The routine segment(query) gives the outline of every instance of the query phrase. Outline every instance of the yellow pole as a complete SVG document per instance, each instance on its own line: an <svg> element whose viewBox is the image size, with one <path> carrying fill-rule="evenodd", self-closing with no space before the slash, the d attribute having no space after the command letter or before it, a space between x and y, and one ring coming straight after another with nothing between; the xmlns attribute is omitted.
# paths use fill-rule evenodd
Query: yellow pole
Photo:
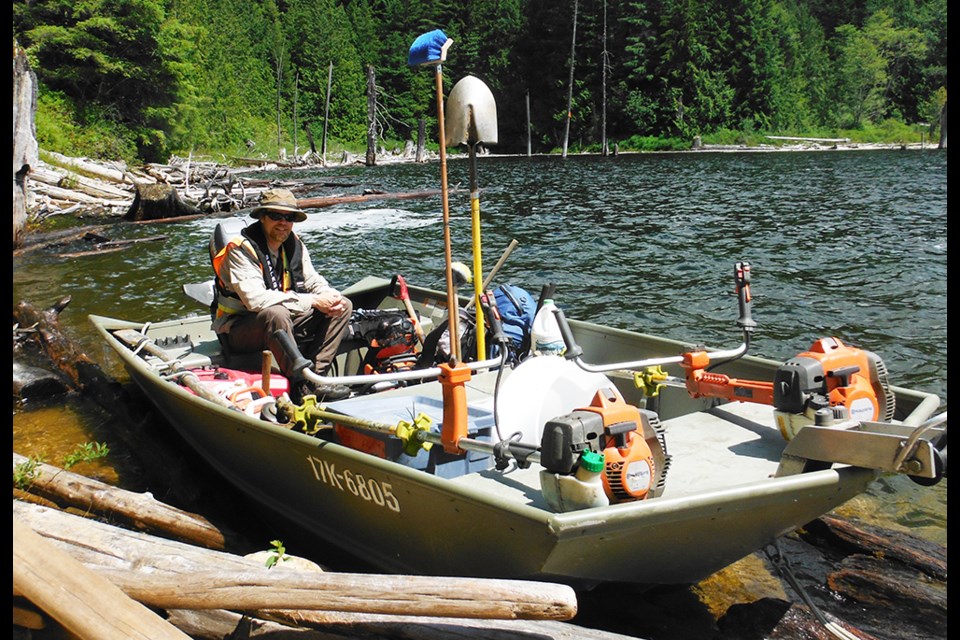
<svg viewBox="0 0 960 640"><path fill-rule="evenodd" d="M483 278L481 248L480 211L479 192L476 176L476 161L475 144L471 144L469 149L470 161L471 202L472 224L473 277L476 299L476 324L477 360L486 360L485 333L485 321L480 298L483 292Z"/></svg>

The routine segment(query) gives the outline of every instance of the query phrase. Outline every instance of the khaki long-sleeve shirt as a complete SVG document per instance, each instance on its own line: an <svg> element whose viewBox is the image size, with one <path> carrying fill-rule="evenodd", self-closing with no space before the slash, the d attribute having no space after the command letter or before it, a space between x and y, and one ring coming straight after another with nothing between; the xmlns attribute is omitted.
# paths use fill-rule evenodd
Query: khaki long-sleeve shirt
<svg viewBox="0 0 960 640"><path fill-rule="evenodd" d="M248 311L255 313L269 306L281 304L295 314L307 312L311 308L314 295L333 289L326 279L317 272L313 266L306 247L302 246L302 264L306 293L300 293L293 290L283 291L268 288L265 284L262 270L258 259L251 250L242 246L232 246L228 251L221 269L221 276L224 286L227 290L236 294ZM231 314L220 317L214 322L213 327L216 332L226 332L237 314ZM270 256L276 262L279 256Z"/></svg>

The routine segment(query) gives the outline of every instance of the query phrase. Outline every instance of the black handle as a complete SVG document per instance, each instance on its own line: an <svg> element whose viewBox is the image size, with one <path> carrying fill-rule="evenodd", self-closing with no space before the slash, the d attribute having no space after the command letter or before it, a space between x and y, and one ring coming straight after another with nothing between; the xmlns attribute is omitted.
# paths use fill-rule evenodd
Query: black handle
<svg viewBox="0 0 960 640"><path fill-rule="evenodd" d="M750 271L750 264L745 261L735 263L734 275L738 299L740 316L736 323L746 332L751 332L758 324L752 319L751 312Z"/></svg>
<svg viewBox="0 0 960 640"><path fill-rule="evenodd" d="M539 311L543 305L545 300L553 298L556 288L554 283L547 283L542 286L539 298L536 307L536 311Z"/></svg>
<svg viewBox="0 0 960 640"><path fill-rule="evenodd" d="M566 346L566 350L563 356L567 359L575 359L582 355L582 348L576 343L571 329L565 318L563 311L559 308L555 308L554 313L556 317L559 330Z"/></svg>

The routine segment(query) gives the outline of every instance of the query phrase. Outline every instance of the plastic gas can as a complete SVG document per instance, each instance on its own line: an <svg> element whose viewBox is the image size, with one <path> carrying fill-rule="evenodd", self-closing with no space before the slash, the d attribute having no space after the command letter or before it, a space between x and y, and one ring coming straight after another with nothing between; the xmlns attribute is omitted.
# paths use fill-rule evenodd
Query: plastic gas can
<svg viewBox="0 0 960 640"><path fill-rule="evenodd" d="M590 450L586 450L581 453L576 471L571 475L553 474L546 470L541 470L541 488L545 499L550 507L557 512L563 512L608 505L609 499L604 490L603 475L605 464L604 455Z"/></svg>

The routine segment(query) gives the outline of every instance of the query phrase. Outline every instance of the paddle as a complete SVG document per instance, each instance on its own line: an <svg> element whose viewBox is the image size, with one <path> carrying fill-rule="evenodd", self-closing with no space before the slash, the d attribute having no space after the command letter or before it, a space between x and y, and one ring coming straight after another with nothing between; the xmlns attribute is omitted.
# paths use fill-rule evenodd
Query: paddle
<svg viewBox="0 0 960 640"><path fill-rule="evenodd" d="M451 91L447 104L450 141L456 144L466 144L469 149L469 165L472 223L473 269L476 300L484 293L482 273L479 191L477 181L476 158L476 145L481 142L496 144L498 136L496 106L493 96L488 87L478 78L468 75L457 82ZM484 325L483 305L477 304L475 308L477 332L477 359L486 358L485 332L481 329Z"/></svg>
<svg viewBox="0 0 960 640"><path fill-rule="evenodd" d="M447 181L446 148L443 104L442 65L446 58L447 51L454 41L447 37L442 30L437 29L421 35L412 43L408 56L408 65L413 66L435 65L437 113L439 131L438 135L441 172L441 190L445 252L447 301L452 351L454 363L461 361L458 321L458 303L453 282L448 193Z"/></svg>

